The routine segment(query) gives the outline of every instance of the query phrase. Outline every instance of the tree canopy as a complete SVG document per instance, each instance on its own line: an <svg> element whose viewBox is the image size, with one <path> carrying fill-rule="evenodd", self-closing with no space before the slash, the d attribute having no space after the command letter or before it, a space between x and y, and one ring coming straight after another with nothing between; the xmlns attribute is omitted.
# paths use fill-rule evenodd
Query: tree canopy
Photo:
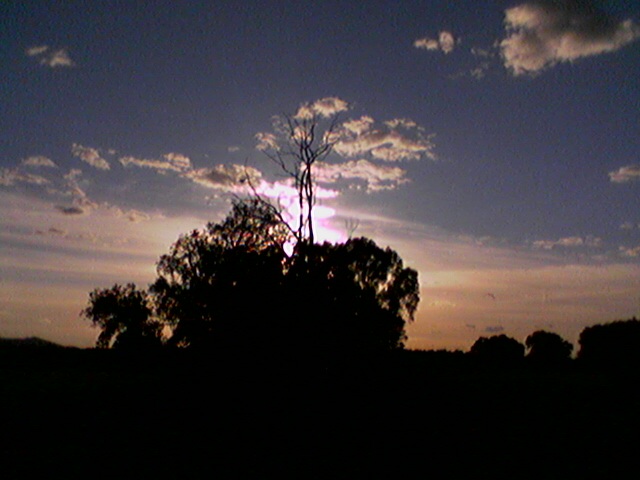
<svg viewBox="0 0 640 480"><path fill-rule="evenodd" d="M162 324L153 318L146 291L136 289L135 284L130 283L124 286L116 284L106 289L96 289L90 293L88 306L82 310L81 315L91 321L93 325L101 329L96 344L99 348L114 348L128 350L138 350L161 346Z"/></svg>
<svg viewBox="0 0 640 480"><path fill-rule="evenodd" d="M640 320L635 318L596 325L585 328L581 333L579 339L580 349L578 353L578 359L591 363L606 364L640 364Z"/></svg>
<svg viewBox="0 0 640 480"><path fill-rule="evenodd" d="M497 363L507 365L511 362L517 363L524 358L525 346L516 340L503 334L495 336L487 337L480 337L472 346L469 353L480 360L490 363Z"/></svg>
<svg viewBox="0 0 640 480"><path fill-rule="evenodd" d="M152 340L159 343L161 330L166 326L170 332L165 344L179 347L247 349L295 349L312 352L385 351L404 347L406 323L412 321L419 301L418 272L405 266L395 250L379 248L371 239L355 238L340 244L298 242L290 254L286 253L285 244L291 240L291 232L281 221L272 207L257 199L235 201L230 214L220 224L209 223L206 228L181 235L157 264L158 277L147 292L139 290L132 284L91 292L87 308L81 313L102 329L97 342L98 347L126 347Z"/></svg>
<svg viewBox="0 0 640 480"><path fill-rule="evenodd" d="M563 339L560 335L550 332L539 330L528 336L524 342L528 350L527 357L528 359L537 363L550 364L556 364L565 362L571 358L571 354L573 350L573 345L569 342Z"/></svg>

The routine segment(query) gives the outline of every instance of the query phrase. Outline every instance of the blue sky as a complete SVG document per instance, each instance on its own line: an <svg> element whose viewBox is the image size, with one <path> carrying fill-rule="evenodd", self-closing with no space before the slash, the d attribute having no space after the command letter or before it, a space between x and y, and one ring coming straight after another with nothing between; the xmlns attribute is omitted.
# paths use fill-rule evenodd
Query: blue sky
<svg viewBox="0 0 640 480"><path fill-rule="evenodd" d="M241 193L237 170L246 164L267 189L282 184L258 146L257 133L271 133L273 115L293 114L304 104L340 114L342 139L324 172L323 228L328 238L344 238L349 222L358 224L356 232L396 249L420 274L422 300L416 321L409 328L409 345L416 348L468 348L478 336L501 332L522 340L539 327L555 331L574 341L584 326L640 314L640 5L632 1L527 1L463 2L427 1L381 2L153 2L3 2L0 8L0 103L0 336L36 335L66 344L91 346L97 333L78 317L91 289L129 280L144 286L154 279L154 263L179 234L225 216L230 195Z"/></svg>

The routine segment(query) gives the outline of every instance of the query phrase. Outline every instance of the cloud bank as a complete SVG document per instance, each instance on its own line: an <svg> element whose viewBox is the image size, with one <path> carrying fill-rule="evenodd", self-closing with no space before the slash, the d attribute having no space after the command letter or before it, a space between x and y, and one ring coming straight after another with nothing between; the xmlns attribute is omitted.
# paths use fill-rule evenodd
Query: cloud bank
<svg viewBox="0 0 640 480"><path fill-rule="evenodd" d="M505 23L508 36L500 42L500 47L505 67L515 75L534 74L562 62L572 62L580 58L616 51L640 38L640 27L631 20L619 21L598 10L590 1L562 0L558 1L541 1L525 3L505 10Z"/></svg>

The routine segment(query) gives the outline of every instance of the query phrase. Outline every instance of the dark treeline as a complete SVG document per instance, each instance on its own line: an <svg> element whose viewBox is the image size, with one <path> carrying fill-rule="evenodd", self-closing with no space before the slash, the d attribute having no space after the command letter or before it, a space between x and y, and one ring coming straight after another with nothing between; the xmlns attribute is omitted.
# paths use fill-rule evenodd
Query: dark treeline
<svg viewBox="0 0 640 480"><path fill-rule="evenodd" d="M65 349L31 342L31 346L4 345L0 350L0 396L2 400L1 461L7 478L23 478L35 470L85 477L171 475L186 478L259 478L284 475L315 478L427 475L450 478L467 478L472 475L518 478L572 478L595 475L614 479L626 475L633 465L636 434L640 426L637 357L601 362L590 357L616 345L610 329L626 330L624 342L638 326L637 319L585 328L577 358L566 358L567 345L550 339L552 361L536 359L535 343L515 349L511 338L498 336L477 342L469 352L396 350L349 355L300 358L297 352L251 354L245 351L164 348L152 351L105 349ZM598 341L591 332L609 331Z"/></svg>

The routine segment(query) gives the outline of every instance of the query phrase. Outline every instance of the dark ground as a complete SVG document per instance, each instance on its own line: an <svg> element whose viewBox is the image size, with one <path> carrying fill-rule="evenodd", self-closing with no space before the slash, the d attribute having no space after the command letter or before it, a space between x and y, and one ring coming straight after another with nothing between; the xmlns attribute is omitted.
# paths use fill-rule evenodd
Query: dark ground
<svg viewBox="0 0 640 480"><path fill-rule="evenodd" d="M148 477L162 474L179 478L268 478L284 476L302 478L400 478L416 475L435 478L634 478L640 465L640 394L638 369L627 367L596 369L573 363L558 367L536 368L530 365L489 366L478 364L462 354L435 352L404 352L380 357L334 360L264 355L252 358L235 354L197 355L183 351L141 356L123 355L113 351L43 349L0 350L0 478L25 478L36 472L59 478Z"/></svg>

